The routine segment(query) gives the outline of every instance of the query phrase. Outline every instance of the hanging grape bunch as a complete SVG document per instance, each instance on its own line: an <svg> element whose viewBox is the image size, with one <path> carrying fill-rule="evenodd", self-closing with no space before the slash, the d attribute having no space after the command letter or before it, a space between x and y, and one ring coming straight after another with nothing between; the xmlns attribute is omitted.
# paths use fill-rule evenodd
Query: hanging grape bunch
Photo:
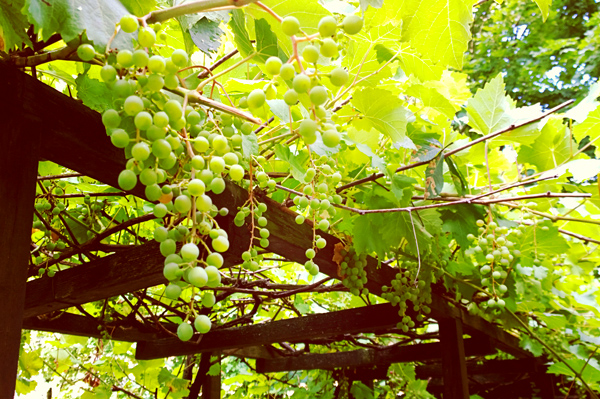
<svg viewBox="0 0 600 399"><path fill-rule="evenodd" d="M478 266L481 277L481 286L491 295L486 304L487 309L493 311L500 311L505 308L506 302L502 298L506 296L508 291L506 281L510 272L514 270L517 258L521 255L521 252L515 248L515 240L522 234L523 224L518 228L510 229L507 227L500 227L496 222L492 221L486 224L484 220L477 220L476 223L478 227L478 236L470 234L466 237L475 245L465 251L465 255L469 256L473 256Z"/></svg>
<svg viewBox="0 0 600 399"><path fill-rule="evenodd" d="M101 70L101 77L114 93L114 107L103 112L102 119L113 145L124 150L127 160L126 168L118 175L118 184L124 190L132 190L139 184L143 184L147 200L156 203L153 213L163 224L155 229L154 236L165 259L164 274L169 283L165 290L165 296L176 301L186 286L196 288L204 306L214 305L214 295L202 288L215 288L220 284L221 276L218 269L224 265L221 253L228 251L230 245L227 233L218 226L215 216L228 214L228 209L217 209L209 195L225 192L226 178L248 188L251 197L237 212L234 222L237 226L251 225L252 240L242 256L244 268L252 272L257 270L262 257L253 246L269 247L269 234L265 217L266 205L253 196L254 185L266 190L276 190L276 183L265 171L266 158L254 155L247 164L241 155L242 135L253 134L256 119L238 109L230 108L230 114L199 106L184 94L182 102L168 93L186 93L178 72L189 66L189 55L182 50L174 50L169 59L160 55L155 46L157 33L161 36L161 25L140 26L138 18L124 15L119 24L124 33L137 33L137 46L134 51L120 50L106 55L107 63ZM357 34L362 27L362 19L349 15L339 25L334 17L323 17L318 26L319 33L311 36L300 36L300 23L295 17L286 17L281 22L282 30L296 42L309 41L302 51L302 60L298 53L285 64L277 57L268 58L263 67L269 80L265 89L255 89L239 101L238 106L254 112L264 106L268 96L277 92L271 88L277 80L290 86L282 98L290 108L302 103L309 109L309 117L290 123L298 148L314 144L319 136L326 147L337 147L341 139L330 110L334 97L320 80L327 78L334 87L342 88L348 81L348 72L339 66L327 73L319 72L318 58L336 59L347 35ZM317 229L326 232L329 227L329 218L335 214L334 203L342 203L334 188L341 180L340 173L334 172L335 160L329 157L313 157L309 150L312 166L308 169L302 185L302 196L295 196L294 202L300 214L295 221L303 224L306 218L312 221L314 233L313 247L306 251L306 270L315 276L320 270L312 260L318 250L325 247L327 241L316 233ZM206 333L210 328L210 320L191 307L188 316L178 329L179 339L188 340L194 333L188 321L193 318L197 332ZM92 46L82 44L77 53L82 60L95 58Z"/></svg>

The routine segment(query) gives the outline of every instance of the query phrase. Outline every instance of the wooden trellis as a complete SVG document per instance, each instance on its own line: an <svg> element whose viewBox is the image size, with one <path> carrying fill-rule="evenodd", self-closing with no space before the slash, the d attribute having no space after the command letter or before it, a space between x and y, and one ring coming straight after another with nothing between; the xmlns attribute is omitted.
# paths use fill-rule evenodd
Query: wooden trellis
<svg viewBox="0 0 600 399"><path fill-rule="evenodd" d="M53 278L44 278L26 282L38 159L46 159L115 187L118 174L126 166L122 151L112 146L107 136L99 114L10 66L0 63L2 103L0 109L2 124L2 145L0 149L0 249L0 288L5 301L0 310L0 356L3 360L0 375L0 397L12 397L15 385L21 328L99 337L98 323L86 317L56 311L165 283L162 272L163 260L155 242L143 244L56 274ZM258 371L263 373L315 368L331 369L344 367L373 369L374 365L386 368L393 362L441 360L441 364L419 369L419 373L443 377L443 399L469 398L469 374L478 372L466 362L467 357L489 354L499 349L523 360L524 372L543 373L536 360L519 346L517 337L451 303L441 292L434 292L430 316L439 323L439 343L435 343L328 354L306 354L290 357L273 354L268 344L324 339L344 339L345 334L394 331L399 318L396 309L388 304L301 317L253 325L224 328L193 338L196 342L184 342L135 321L103 324L103 328L115 339L137 342L137 358L142 359L199 353L203 353L198 375L190 390L197 395L202 384L205 397L219 397L218 379L205 376L209 354L233 355L256 358ZM267 217L271 234L269 250L290 260L304 263L306 248L311 247L312 229L307 224L299 225L294 222L294 212L269 198L261 198L268 206ZM225 254L225 266L238 265L250 239L248 229L235 227L232 215L219 218L219 225L226 230L234 246ZM368 288L371 293L381 294L381 288L394 278L395 270L370 258L367 267ZM319 252L314 260L324 274L339 279L337 265L333 260L334 245L340 241L331 235L322 234L327 240L327 247ZM239 186L228 184L226 192L212 198L218 206L235 210L247 200L249 194ZM551 381L541 378L539 383L546 398L553 398ZM139 185L130 193L143 198L143 188Z"/></svg>

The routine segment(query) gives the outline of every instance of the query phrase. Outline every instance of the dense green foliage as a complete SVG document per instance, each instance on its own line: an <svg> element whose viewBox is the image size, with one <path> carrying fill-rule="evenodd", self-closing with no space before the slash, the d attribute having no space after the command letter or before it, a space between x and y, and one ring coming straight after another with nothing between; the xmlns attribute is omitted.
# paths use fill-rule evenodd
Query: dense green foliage
<svg viewBox="0 0 600 399"><path fill-rule="evenodd" d="M133 318L150 326L169 322L171 334L185 341L220 328L387 302L399 308L398 335L361 334L348 340L309 347L313 353L398 344L408 333L414 342L430 342L423 336L438 329L429 317L432 289L445 290L456 305L520 334L522 348L549 358L549 371L576 382L574 390L593 392L600 389L598 275L600 231L596 140L600 137L596 54L598 7L594 1L476 2L471 0L435 1L291 1L239 2L234 10L207 10L206 2L189 2L178 8L160 1L56 1L52 12L44 0L17 0L0 4L4 59L100 113L111 141L129 160L113 188L49 162L40 162L29 277L50 278L64 270L151 240L160 242L166 284L68 310L110 325ZM24 332L17 392L32 393L42 378L60 386L60 397L109 398L113 389L119 397L185 397L191 375L185 369L195 357L135 362L131 343ZM231 398L277 396L333 398L351 390L355 397L370 397L369 389L335 372L310 371L256 375L254 362L230 357L209 371L222 374L224 395ZM272 228L265 196L287 206L297 222L313 228L302 265L269 252ZM426 382L416 379L414 364L396 364L374 389L378 397L427 397ZM314 258L328 244L324 232L340 238L346 246L335 249L339 284L325 278ZM384 284L381 297L366 289L368 256L397 269L397 278ZM234 184L246 189L250 199L236 210L218 205ZM233 242L219 221L228 216L251 236L248 242ZM237 265L226 264L223 256L235 246L244 250ZM125 192L143 186L147 202ZM256 294L238 289L240 282L257 285ZM232 0L210 1L210 7L231 6ZM569 99L580 100L573 108L557 107ZM278 350L307 351L308 343ZM292 288L320 282L298 294ZM558 78L548 71L562 67Z"/></svg>

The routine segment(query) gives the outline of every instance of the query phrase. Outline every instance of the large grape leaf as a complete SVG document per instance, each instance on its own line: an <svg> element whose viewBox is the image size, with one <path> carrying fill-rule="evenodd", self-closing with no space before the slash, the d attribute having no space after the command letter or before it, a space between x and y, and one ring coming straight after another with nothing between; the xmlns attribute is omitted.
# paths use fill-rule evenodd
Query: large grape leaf
<svg viewBox="0 0 600 399"><path fill-rule="evenodd" d="M470 26L473 20L472 13L473 0L417 0L403 3L402 9L406 32L410 40L411 46L416 49L426 57L434 61L460 69L463 64L463 55L467 48L468 43L471 39Z"/></svg>
<svg viewBox="0 0 600 399"><path fill-rule="evenodd" d="M20 11L24 4L24 0L8 0L0 2L0 51L7 51L13 49L15 46L20 47L22 43L31 44L30 40L26 33L26 31L29 26L27 19Z"/></svg>
<svg viewBox="0 0 600 399"><path fill-rule="evenodd" d="M277 56L279 51L278 48L277 38L271 29L269 23L264 19L255 20L256 46L258 54L257 57L264 61L271 56Z"/></svg>
<svg viewBox="0 0 600 399"><path fill-rule="evenodd" d="M121 2L130 12L139 17L143 16L147 14L156 9L156 0L120 0Z"/></svg>
<svg viewBox="0 0 600 399"><path fill-rule="evenodd" d="M434 88L446 98L457 109L459 109L473 96L467 84L467 74L445 70L442 74L441 79L429 81L425 83L425 86Z"/></svg>
<svg viewBox="0 0 600 399"><path fill-rule="evenodd" d="M600 105L596 109L589 113L586 119L581 123L574 126L573 131L573 135L576 140L580 142L588 135L591 142L595 140L600 136ZM596 145L597 149L595 153L600 154L600 151Z"/></svg>
<svg viewBox="0 0 600 399"><path fill-rule="evenodd" d="M219 22L214 21L207 18L202 18L193 25L188 31L193 42L201 51L208 55L210 55L218 50L221 44L221 37L223 33L219 26Z"/></svg>
<svg viewBox="0 0 600 399"><path fill-rule="evenodd" d="M77 96L86 106L99 112L102 112L111 107L112 99L112 91L108 88L106 84L95 79L91 79L86 73L78 76L75 81L77 89Z"/></svg>
<svg viewBox="0 0 600 399"><path fill-rule="evenodd" d="M416 149L413 143L406 136L406 127L409 119L412 115L410 111L402 105L402 101L390 92L385 90L373 88L366 88L360 91L355 92L351 101L356 108L361 111L363 118L369 121L376 129L390 137L394 142L406 148Z"/></svg>
<svg viewBox="0 0 600 399"><path fill-rule="evenodd" d="M555 168L562 163L567 160L576 149L576 144L573 143L569 129L562 122L561 117L551 117L543 128L539 137L530 146L521 146L518 156L518 161L536 166L539 172Z"/></svg>
<svg viewBox="0 0 600 399"><path fill-rule="evenodd" d="M245 57L254 52L254 48L250 40L249 35L246 29L246 18L244 12L238 9L232 11L232 18L230 22L230 26L234 34L234 41L238 50L241 55Z"/></svg>
<svg viewBox="0 0 600 399"><path fill-rule="evenodd" d="M28 19L41 33L42 38L46 39L55 33L60 33L65 42L73 41L85 30L89 40L93 41L96 48L104 50L115 30L115 26L123 15L130 13L118 0L81 0L77 1L63 0L55 0L50 2L43 0L26 0L24 9L28 14ZM131 35L120 33L111 44L117 48L131 48Z"/></svg>
<svg viewBox="0 0 600 399"><path fill-rule="evenodd" d="M421 84L414 84L406 89L406 94L413 97L420 99L423 105L423 107L432 109L444 115L450 119L454 117L456 110L452 104L441 94L436 89L425 86Z"/></svg>
<svg viewBox="0 0 600 399"><path fill-rule="evenodd" d="M511 125L513 120L510 114L510 104L505 92L503 79L501 73L485 85L483 89L478 89L474 97L467 102L467 112L469 119L469 125L477 132L485 135L505 128Z"/></svg>

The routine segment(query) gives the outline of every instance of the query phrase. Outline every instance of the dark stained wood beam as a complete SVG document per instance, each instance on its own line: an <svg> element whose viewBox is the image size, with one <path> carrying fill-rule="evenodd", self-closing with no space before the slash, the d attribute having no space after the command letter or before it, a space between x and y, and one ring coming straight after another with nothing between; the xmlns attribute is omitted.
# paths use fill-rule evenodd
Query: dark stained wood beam
<svg viewBox="0 0 600 399"><path fill-rule="evenodd" d="M499 374L512 374L535 373L543 372L548 368L543 363L543 359L531 358L526 358L522 359L498 359L486 360L482 363L474 362L467 362L467 374L472 375ZM417 366L415 370L418 378L433 377L439 377L443 376L443 365L439 364L425 365ZM469 340L465 340L465 349L468 350Z"/></svg>
<svg viewBox="0 0 600 399"><path fill-rule="evenodd" d="M463 338L462 320L453 318L443 318L438 321L439 327L443 372L444 390L443 399L469 399L469 385L466 364L465 346Z"/></svg>
<svg viewBox="0 0 600 399"><path fill-rule="evenodd" d="M379 304L370 306L276 321L267 323L212 331L202 336L198 335L189 342L182 342L176 338L170 338L147 342L139 342L136 351L136 358L143 360L172 356L185 355L210 351L244 347L282 342L302 342L308 339L316 339L362 332L371 332L393 328L401 319L398 315L397 309L388 304ZM198 343L191 342L200 338Z"/></svg>
<svg viewBox="0 0 600 399"><path fill-rule="evenodd" d="M439 342L401 346L394 346L381 349L365 349L341 352L322 354L317 353L298 356L280 357L276 359L259 359L256 364L257 372L261 373L317 369L328 370L345 367L355 367L379 364L386 364L440 359L442 351L442 346ZM497 353L487 338L470 338L465 341L466 356L482 356Z"/></svg>
<svg viewBox="0 0 600 399"><path fill-rule="evenodd" d="M20 80L22 91L27 92L28 100L21 111L23 128L29 131L43 131L41 146L41 156L112 186L117 186L118 173L126 166L123 151L113 147L101 122L100 115L72 99L41 83L4 63L0 63L0 71L5 81ZM269 250L300 263L306 262L305 250L312 246L312 229L308 224L298 225L293 221L296 213L266 197L262 199L270 208L264 215L268 220L271 233ZM469 314L465 309L451 307L442 296L433 294L432 317L437 318L451 315L461 319L467 331L471 329L492 336L494 342L510 353L525 356L530 355L518 347L517 338L495 326ZM73 273L59 278L59 282L38 283L41 290L50 289L54 300L53 305L44 306L42 298L47 294L36 289L28 289L28 294L33 296L29 301L35 309L27 312L29 316L61 308L56 302L62 301L62 307L85 302L92 296L75 284L74 272L68 272ZM135 271L138 267L146 271L151 266L138 263L117 264L114 259L103 263L105 271L118 278L117 272L111 268L130 269L130 288L101 279L97 282L92 276L87 285L91 292L107 297L153 285L160 284L155 268L151 270L152 278ZM367 268L368 288L373 294L381 295L381 287L390 283L397 272L389 266L379 266L374 258L369 258ZM339 279L337 265L333 260L334 245L340 241L324 232L319 232L328 242L327 246L318 252L315 261L323 273ZM232 213L248 199L248 193L239 186L229 183L225 192L212 198L219 207L227 207ZM248 228L234 228L231 217L222 227L237 237L234 247L243 248L248 242ZM16 101L12 90L2 94L8 101ZM143 188L139 184L131 193L143 197ZM105 283L109 284L108 288L102 288ZM56 273L55 279L62 273L66 272Z"/></svg>
<svg viewBox="0 0 600 399"><path fill-rule="evenodd" d="M0 357L2 361L0 367L0 398L10 398L14 397L17 374L17 368L21 343L21 332L24 308L27 271L30 259L30 246L39 152L39 138L44 129L33 129L23 122L35 108L22 109L28 107L34 107L35 102L34 93L23 87L23 81L27 78L23 73L12 78L0 74L0 119L1 123L0 134L0 289L4 300L0 308Z"/></svg>

